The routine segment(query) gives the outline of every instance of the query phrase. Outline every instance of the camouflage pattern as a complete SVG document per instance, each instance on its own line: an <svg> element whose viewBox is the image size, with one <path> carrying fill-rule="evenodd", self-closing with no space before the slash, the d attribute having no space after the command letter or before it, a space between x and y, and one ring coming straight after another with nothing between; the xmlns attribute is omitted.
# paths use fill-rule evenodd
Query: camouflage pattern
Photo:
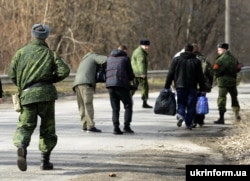
<svg viewBox="0 0 250 181"><path fill-rule="evenodd" d="M229 93L230 94L232 103L231 104L233 111L238 111L241 109L240 108L237 96L238 96L237 87L237 74L239 70L238 69L238 60L232 55L230 51L226 51L226 52L218 56L216 62L213 67L218 87L219 87L219 94L217 99L217 103L219 111L222 112L226 112L226 103L227 93Z"/></svg>
<svg viewBox="0 0 250 181"><path fill-rule="evenodd" d="M147 75L148 63L147 57L148 53L139 46L139 47L135 49L132 55L131 60L131 64L133 71L135 75L135 77L141 77L141 75Z"/></svg>
<svg viewBox="0 0 250 181"><path fill-rule="evenodd" d="M55 132L55 115L54 113L55 101L51 101L47 102L43 102L31 104L26 105L22 106L22 111L19 117L19 120L17 126L16 132L14 133L13 140L15 146L18 147L21 143L26 146L29 146L32 134L34 131L37 125L37 116L39 115L41 118L40 132L39 143L39 147L40 151L44 153L48 153L51 152L57 143L57 136Z"/></svg>
<svg viewBox="0 0 250 181"><path fill-rule="evenodd" d="M139 47L135 49L132 55L131 60L131 64L135 77L133 82L135 87L138 88L139 84L141 87L141 99L143 100L147 100L148 98L149 88L147 76L144 78L140 77L143 75L147 75L148 64L148 60L147 59L148 53L139 46ZM133 96L137 89L135 90L131 90L131 96L132 94Z"/></svg>
<svg viewBox="0 0 250 181"><path fill-rule="evenodd" d="M18 50L14 56L11 62L10 68L8 72L9 77L18 88L19 92L22 92L20 99L21 101L21 105L24 105L37 102L49 101L57 99L57 94L55 86L52 84L62 80L68 76L70 72L69 67L65 64L63 60L50 50L46 42L42 40L34 39L31 43L24 47ZM37 82L45 83L47 85L41 86L33 87L26 91L24 91Z"/></svg>
<svg viewBox="0 0 250 181"><path fill-rule="evenodd" d="M222 54L219 56L218 57L216 61L216 66L217 64L218 68L214 66L214 71L217 83L219 87L229 87L234 86L236 85L237 71L238 60L229 52L231 51L226 51L226 52Z"/></svg>
<svg viewBox="0 0 250 181"><path fill-rule="evenodd" d="M210 93L212 88L214 75L212 66L207 57L206 57L200 53L197 53L196 58L197 58L201 61L202 65L203 75L204 73L205 85L205 91Z"/></svg>
<svg viewBox="0 0 250 181"><path fill-rule="evenodd" d="M39 146L42 152L49 152L53 149L57 142L57 137L55 133L55 120L54 116L55 114L54 107L55 101L57 98L57 92L55 86L52 84L62 80L68 76L70 72L68 65L64 63L64 61L53 52L49 48L47 44L44 40L34 39L26 46L17 51L11 61L10 70L9 68L8 74L10 78L17 87L20 94L21 106L21 111L17 128L13 138L15 147L21 144L28 146L33 132L37 124L37 116L41 117L40 137Z"/></svg>

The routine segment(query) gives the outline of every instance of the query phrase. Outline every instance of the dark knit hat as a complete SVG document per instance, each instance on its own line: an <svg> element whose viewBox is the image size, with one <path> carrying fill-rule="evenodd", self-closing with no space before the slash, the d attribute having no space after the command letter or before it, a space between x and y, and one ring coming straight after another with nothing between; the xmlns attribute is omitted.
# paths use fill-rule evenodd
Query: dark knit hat
<svg viewBox="0 0 250 181"><path fill-rule="evenodd" d="M145 39L144 40L140 40L140 45L150 45L150 41Z"/></svg>
<svg viewBox="0 0 250 181"><path fill-rule="evenodd" d="M217 46L217 48L222 48L227 50L229 48L229 44L227 43L219 43Z"/></svg>
<svg viewBox="0 0 250 181"><path fill-rule="evenodd" d="M50 33L50 29L48 25L36 24L35 23L32 27L31 31L31 35L36 38L40 39L44 39L48 38L48 37Z"/></svg>
<svg viewBox="0 0 250 181"><path fill-rule="evenodd" d="M189 44L186 44L184 48L185 52L192 52L193 50L193 45Z"/></svg>

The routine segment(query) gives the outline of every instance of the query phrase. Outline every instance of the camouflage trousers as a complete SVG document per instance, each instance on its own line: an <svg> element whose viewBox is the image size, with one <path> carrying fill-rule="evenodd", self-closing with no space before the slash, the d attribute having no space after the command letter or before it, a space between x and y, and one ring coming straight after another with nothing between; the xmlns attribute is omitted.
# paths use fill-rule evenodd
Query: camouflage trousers
<svg viewBox="0 0 250 181"><path fill-rule="evenodd" d="M31 139L31 137L37 125L38 120L38 116L40 116L41 120L40 127L39 148L39 150L43 153L50 153L56 145L57 143L57 136L55 130L55 101L51 101L47 102L42 102L34 103L26 105L22 105L22 109L19 118L16 131L15 132L13 138L14 145L17 147L21 144L27 147L29 146Z"/></svg>
<svg viewBox="0 0 250 181"><path fill-rule="evenodd" d="M149 89L148 81L147 77L143 78L139 77L135 77L133 81L134 84L137 89L140 85L141 87L141 98L142 100L146 100L148 99ZM130 92L132 96L135 94L136 90L131 90Z"/></svg>
<svg viewBox="0 0 250 181"><path fill-rule="evenodd" d="M238 96L237 87L235 86L231 87L219 87L219 94L217 100L217 105L220 112L226 112L226 108L227 94L229 93L231 97L231 106L233 110L234 111L238 111L240 110L240 106L238 100Z"/></svg>

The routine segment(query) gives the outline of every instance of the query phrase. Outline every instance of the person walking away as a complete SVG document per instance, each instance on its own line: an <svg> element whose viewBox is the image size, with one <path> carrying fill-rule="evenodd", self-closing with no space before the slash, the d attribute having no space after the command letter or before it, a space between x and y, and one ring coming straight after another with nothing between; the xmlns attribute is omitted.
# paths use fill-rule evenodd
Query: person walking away
<svg viewBox="0 0 250 181"><path fill-rule="evenodd" d="M0 78L0 104L3 102L2 97L3 92L1 80Z"/></svg>
<svg viewBox="0 0 250 181"><path fill-rule="evenodd" d="M108 58L107 63L107 70L106 75L107 77L106 82L106 86L108 90L112 109L112 120L114 128L113 134L118 135L125 133L129 134L134 133L130 125L132 121L133 106L132 97L130 93L131 82L132 82L134 78L134 74L131 65L130 59L127 55L127 50L126 46L119 46L119 49L113 50ZM120 116L120 102L122 102L125 110L124 115L124 126L123 133L120 129L119 114Z"/></svg>
<svg viewBox="0 0 250 181"><path fill-rule="evenodd" d="M16 130L13 137L14 144L17 148L17 166L22 171L27 171L27 165L26 159L27 153L27 147L29 146L33 132L37 125L37 118L39 115L41 119L39 143L39 149L41 152L41 161L40 170L53 170L53 165L50 161L50 155L57 143L57 138L55 126L55 101L57 98L57 92L53 83L61 81L69 75L70 70L67 64L54 52L50 49L46 41L50 33L50 29L48 25L38 24L34 24L31 29L31 33L34 38L30 43L17 51L12 59L8 73L9 77L17 87L20 95L21 110Z"/></svg>
<svg viewBox="0 0 250 181"><path fill-rule="evenodd" d="M134 82L136 89L131 90L132 97L134 95L139 85L140 87L141 85L141 98L143 101L142 107L145 108L152 108L152 106L148 105L147 101L148 99L149 89L147 73L148 69L148 50L150 45L150 41L148 40L140 40L140 45L133 51L131 59L132 68L135 75Z"/></svg>
<svg viewBox="0 0 250 181"><path fill-rule="evenodd" d="M202 65L202 70L204 75L205 83L205 92L207 93L211 92L212 87L213 83L213 77L214 79L213 70L212 64L209 61L207 57L200 52L200 48L198 44L194 43L193 44L193 52L196 56L196 58L200 60ZM203 126L204 124L205 115L196 114L194 120L193 128L194 127L196 127L197 123L200 127ZM201 93L199 89L198 90L198 97L201 96Z"/></svg>
<svg viewBox="0 0 250 181"><path fill-rule="evenodd" d="M213 123L217 124L225 124L224 115L227 110L226 109L226 102L227 94L229 93L231 97L231 106L233 111L235 115L235 120L240 122L241 118L239 112L240 111L240 107L238 99L237 82L237 74L241 69L241 65L231 52L227 49L229 49L229 44L227 43L219 43L217 46L217 50L218 56L214 65L213 64L213 68L218 87L218 93L217 104L219 112L219 119Z"/></svg>
<svg viewBox="0 0 250 181"><path fill-rule="evenodd" d="M80 115L82 126L82 131L92 132L96 133L100 133L102 129L97 129L95 125L94 118L94 110L93 99L96 87L96 72L98 64L102 64L106 67L107 57L108 56L101 55L92 51L88 53L83 57L81 62L76 73L75 79L73 83L73 90L76 92L78 108Z"/></svg>
<svg viewBox="0 0 250 181"><path fill-rule="evenodd" d="M165 88L168 92L173 80L177 95L177 121L178 119L177 126L180 127L185 120L186 128L192 131L192 124L194 117L196 113L197 91L198 85L202 94L205 90L204 77L202 70L201 61L197 59L195 54L192 53L193 47L191 44L185 45L185 51L175 58L173 60L170 67L166 80L165 84Z"/></svg>

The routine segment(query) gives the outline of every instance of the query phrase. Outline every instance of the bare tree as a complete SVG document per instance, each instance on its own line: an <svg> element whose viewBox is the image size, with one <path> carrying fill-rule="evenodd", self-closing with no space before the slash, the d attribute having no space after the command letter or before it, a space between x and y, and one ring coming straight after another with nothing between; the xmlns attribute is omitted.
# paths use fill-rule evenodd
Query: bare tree
<svg viewBox="0 0 250 181"><path fill-rule="evenodd" d="M130 54L139 44L140 38L147 38L151 41L151 45L149 56L149 69L153 70L160 69L168 69L170 63L173 55L183 47L186 42L195 42L200 44L204 53L209 56L213 63L216 55L215 52L217 42L224 40L224 1L212 0L192 0L188 1L184 0L146 0L142 1L136 0L126 0L122 1L112 0L62 0L58 1L54 0L2 0L0 3L0 14L1 31L0 70L3 74L7 71L10 61L16 50L28 43L31 39L30 28L35 23L47 23L51 28L51 34L47 41L50 47L61 55L67 62L71 66L72 72L75 72L82 57L89 51L95 50L103 54L107 55L121 43L128 46ZM232 2L232 17L237 17L232 19L232 37L233 51L240 52L239 58L246 61L248 43L247 39L249 35L247 34L249 22L248 18L250 4L246 1L241 0Z"/></svg>

